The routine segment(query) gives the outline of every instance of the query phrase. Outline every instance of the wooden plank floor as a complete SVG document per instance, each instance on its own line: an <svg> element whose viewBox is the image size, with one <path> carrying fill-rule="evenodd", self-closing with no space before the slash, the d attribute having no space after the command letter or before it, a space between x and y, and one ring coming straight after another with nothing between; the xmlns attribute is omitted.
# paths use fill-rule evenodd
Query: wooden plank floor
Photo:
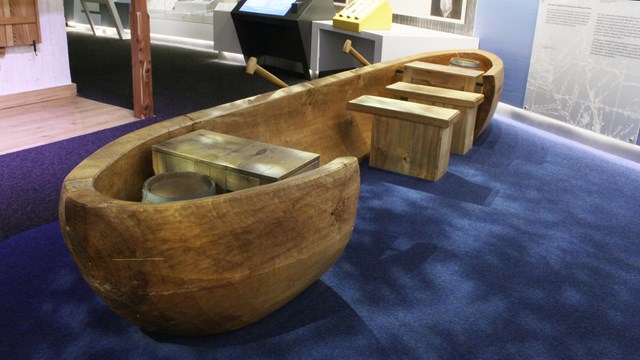
<svg viewBox="0 0 640 360"><path fill-rule="evenodd" d="M132 110L122 108L75 96L70 96L53 100L17 107L0 110L0 155L54 142L135 121Z"/></svg>

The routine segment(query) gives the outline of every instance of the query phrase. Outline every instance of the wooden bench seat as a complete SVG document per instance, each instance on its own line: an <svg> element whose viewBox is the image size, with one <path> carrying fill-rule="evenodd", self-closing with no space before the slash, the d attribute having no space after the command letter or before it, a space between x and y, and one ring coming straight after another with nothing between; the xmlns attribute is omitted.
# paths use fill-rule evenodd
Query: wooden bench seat
<svg viewBox="0 0 640 360"><path fill-rule="evenodd" d="M482 76L484 72L477 70L453 66L449 66L424 62L417 61L405 64L402 81L410 83L440 87L457 90L482 93Z"/></svg>
<svg viewBox="0 0 640 360"><path fill-rule="evenodd" d="M399 82L385 87L392 95L404 100L405 99L425 104L455 109L461 112L460 120L455 123L453 129L451 145L451 153L462 155L469 151L473 145L475 122L478 105L482 103L484 99L484 95L476 93L402 82Z"/></svg>
<svg viewBox="0 0 640 360"><path fill-rule="evenodd" d="M371 148L369 162L370 166L425 179L436 181L447 171L449 161L452 131L454 123L460 118L460 112L456 110L394 99L365 95L348 102L347 109L367 113L375 115L372 129Z"/></svg>

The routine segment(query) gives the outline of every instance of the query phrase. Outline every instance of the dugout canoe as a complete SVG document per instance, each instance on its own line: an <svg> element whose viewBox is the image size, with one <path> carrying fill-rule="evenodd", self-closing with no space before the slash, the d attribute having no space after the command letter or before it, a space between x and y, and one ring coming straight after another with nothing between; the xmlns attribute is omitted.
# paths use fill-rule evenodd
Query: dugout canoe
<svg viewBox="0 0 640 360"><path fill-rule="evenodd" d="M363 67L167 120L128 134L101 148L78 165L65 179L61 191L59 217L64 238L83 277L94 291L117 313L147 331L186 335L212 334L234 330L257 321L282 306L309 286L333 265L348 243L355 221L359 190L359 161L369 154L371 118L364 114L347 111L346 102L362 95L384 95L384 87L401 79L403 64L417 60L447 64L451 57L471 58L482 62L485 101L478 112L479 131L485 128L495 110L502 87L502 63L495 55L482 51L470 51L427 53ZM157 204L140 202L143 182L153 175L151 146L199 129L203 129L320 154L320 168L275 183L211 197Z"/></svg>

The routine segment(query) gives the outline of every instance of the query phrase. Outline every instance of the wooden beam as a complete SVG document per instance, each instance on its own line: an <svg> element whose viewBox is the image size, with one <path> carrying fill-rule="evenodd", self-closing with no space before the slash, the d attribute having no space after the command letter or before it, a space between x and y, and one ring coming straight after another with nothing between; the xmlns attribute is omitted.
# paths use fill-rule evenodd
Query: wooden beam
<svg viewBox="0 0 640 360"><path fill-rule="evenodd" d="M76 96L77 92L76 84L72 83L72 84L65 85L17 93L4 95L0 96L0 110L5 109L24 106L28 105L67 97Z"/></svg>
<svg viewBox="0 0 640 360"><path fill-rule="evenodd" d="M138 118L147 118L153 116L152 74L150 44L150 23L147 8L146 0L131 0L130 24L131 34L131 52L132 70L133 90L134 116Z"/></svg>

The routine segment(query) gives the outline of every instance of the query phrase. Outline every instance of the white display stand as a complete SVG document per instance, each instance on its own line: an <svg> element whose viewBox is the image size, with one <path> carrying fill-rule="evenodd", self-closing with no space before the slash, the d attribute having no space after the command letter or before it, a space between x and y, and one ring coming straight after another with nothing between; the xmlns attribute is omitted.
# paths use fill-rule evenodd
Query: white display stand
<svg viewBox="0 0 640 360"><path fill-rule="evenodd" d="M214 22L213 20L214 30L213 34L214 40L214 50L225 52L228 52L242 54L242 50L239 41L231 15L231 12L237 4L236 2L221 2L214 8Z"/></svg>
<svg viewBox="0 0 640 360"><path fill-rule="evenodd" d="M312 27L312 38L310 60L310 68L312 72L312 76L316 76L318 72L339 70L362 66L350 54L346 54L342 51L344 42L348 39L352 41L352 46L371 63L375 63L424 52L443 50L462 49L477 49L479 45L478 38L437 31L393 23L391 30L368 30L360 32L355 32L332 27L332 21L314 21Z"/></svg>

